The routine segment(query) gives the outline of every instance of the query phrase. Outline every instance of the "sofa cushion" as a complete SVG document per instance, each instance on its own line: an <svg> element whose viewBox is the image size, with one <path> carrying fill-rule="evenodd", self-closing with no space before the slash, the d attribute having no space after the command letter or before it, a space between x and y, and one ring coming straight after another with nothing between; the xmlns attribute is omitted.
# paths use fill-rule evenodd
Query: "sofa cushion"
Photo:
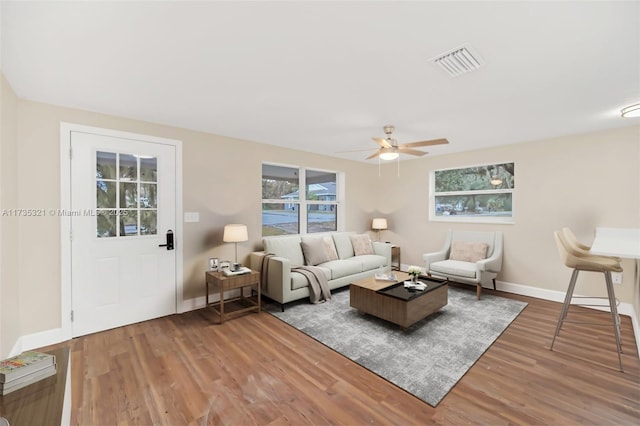
<svg viewBox="0 0 640 426"><path fill-rule="evenodd" d="M365 255L369 255L374 254L373 249L372 243L370 237L366 234L359 235L351 235L350 237L352 244L355 256Z"/></svg>
<svg viewBox="0 0 640 426"><path fill-rule="evenodd" d="M341 232L333 234L333 238L339 259L345 259L350 258L354 256L354 252L350 237L351 234L344 232Z"/></svg>
<svg viewBox="0 0 640 426"><path fill-rule="evenodd" d="M488 244L481 242L452 241L452 244L449 259L468 262L476 262L480 260L486 259Z"/></svg>
<svg viewBox="0 0 640 426"><path fill-rule="evenodd" d="M384 256L372 254L373 255L365 255L355 256L348 260L359 262L362 266L362 271L367 271L381 267L384 267L386 263L386 259Z"/></svg>
<svg viewBox="0 0 640 426"><path fill-rule="evenodd" d="M304 265L304 258L300 244L301 240L299 236L295 235L296 236L288 236L263 238L264 249L266 253L272 253L280 257L283 257L289 259L292 265Z"/></svg>
<svg viewBox="0 0 640 426"><path fill-rule="evenodd" d="M339 260L326 262L320 266L330 269L331 273L331 280L332 280L356 274L363 272L362 265L360 262L357 262L350 259L341 259Z"/></svg>
<svg viewBox="0 0 640 426"><path fill-rule="evenodd" d="M430 264L430 271L443 274L447 276L457 276L471 278L476 278L476 273L477 271L476 264L464 261L454 260L446 260L442 261L436 262Z"/></svg>
<svg viewBox="0 0 640 426"><path fill-rule="evenodd" d="M330 260L323 238L307 238L302 240L301 245L306 264L314 266L319 264L324 263Z"/></svg>

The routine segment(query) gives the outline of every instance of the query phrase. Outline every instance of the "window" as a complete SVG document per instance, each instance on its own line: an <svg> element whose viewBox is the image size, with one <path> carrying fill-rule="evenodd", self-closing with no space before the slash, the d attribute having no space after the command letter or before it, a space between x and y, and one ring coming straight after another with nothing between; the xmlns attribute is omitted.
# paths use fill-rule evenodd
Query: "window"
<svg viewBox="0 0 640 426"><path fill-rule="evenodd" d="M338 230L340 207L338 173L334 172L286 166L262 164L262 236L289 234L301 234L334 231ZM304 188L301 194L300 188Z"/></svg>
<svg viewBox="0 0 640 426"><path fill-rule="evenodd" d="M476 222L497 223L514 223L513 204L515 189L515 172L514 163L503 163L499 164L481 165L463 168L436 170L431 172L430 181L430 220L441 221Z"/></svg>

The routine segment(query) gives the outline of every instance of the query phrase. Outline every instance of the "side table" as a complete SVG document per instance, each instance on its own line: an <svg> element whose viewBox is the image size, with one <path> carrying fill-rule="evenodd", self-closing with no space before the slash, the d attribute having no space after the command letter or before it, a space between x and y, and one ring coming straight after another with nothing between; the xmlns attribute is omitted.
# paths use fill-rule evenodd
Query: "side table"
<svg viewBox="0 0 640 426"><path fill-rule="evenodd" d="M391 269L394 270L400 271L401 269L401 253L400 246L394 245L392 245L391 250ZM394 262L396 262L397 260L397 266L394 266Z"/></svg>
<svg viewBox="0 0 640 426"><path fill-rule="evenodd" d="M259 313L261 308L261 291L259 281L259 272L255 271L251 271L251 273L232 276L226 276L224 273L216 271L207 271L205 274L206 290L206 307L210 307L219 315L221 325L231 315L254 311ZM243 293L243 287L256 286L257 298L249 297L245 297ZM240 296L236 298L224 300L224 292L233 289L240 289ZM218 291L221 299L217 302L209 303L210 284L214 291ZM227 305L227 312L225 312L225 305Z"/></svg>

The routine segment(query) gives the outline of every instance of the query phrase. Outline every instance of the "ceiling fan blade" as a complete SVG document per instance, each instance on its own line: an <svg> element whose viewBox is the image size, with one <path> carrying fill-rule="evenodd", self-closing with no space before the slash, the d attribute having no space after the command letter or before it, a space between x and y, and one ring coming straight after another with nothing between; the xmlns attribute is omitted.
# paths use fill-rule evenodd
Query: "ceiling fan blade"
<svg viewBox="0 0 640 426"><path fill-rule="evenodd" d="M381 150L377 150L375 153L367 157L366 160L372 159L377 157L381 154Z"/></svg>
<svg viewBox="0 0 640 426"><path fill-rule="evenodd" d="M357 152L370 151L378 148L368 148L366 149L350 150L342 151L338 151L334 153L348 153Z"/></svg>
<svg viewBox="0 0 640 426"><path fill-rule="evenodd" d="M391 148L392 146L387 140L382 138L378 138L374 137L373 140L382 147L385 148Z"/></svg>
<svg viewBox="0 0 640 426"><path fill-rule="evenodd" d="M399 147L398 151L403 154L407 154L417 156L422 156L428 153L423 151L412 149L406 149L408 148Z"/></svg>
<svg viewBox="0 0 640 426"><path fill-rule="evenodd" d="M432 140L415 142L403 144L400 145L400 147L416 147L431 146L436 145L447 144L449 143L447 139L445 138L441 138L443 139L436 139Z"/></svg>

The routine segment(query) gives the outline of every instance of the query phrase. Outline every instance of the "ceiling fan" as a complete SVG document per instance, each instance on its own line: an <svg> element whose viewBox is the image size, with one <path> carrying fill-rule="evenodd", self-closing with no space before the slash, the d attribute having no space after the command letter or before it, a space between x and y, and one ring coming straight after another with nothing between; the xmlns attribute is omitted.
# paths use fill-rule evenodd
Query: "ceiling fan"
<svg viewBox="0 0 640 426"><path fill-rule="evenodd" d="M371 138L381 147L374 153L365 159L369 160L377 157L384 160L392 160L397 159L400 153L418 156L422 156L428 153L426 152L414 149L412 148L445 144L450 143L445 138L401 144L399 145L396 139L390 137L395 129L394 125L387 125L382 128L387 136L386 138L379 138L375 137Z"/></svg>

